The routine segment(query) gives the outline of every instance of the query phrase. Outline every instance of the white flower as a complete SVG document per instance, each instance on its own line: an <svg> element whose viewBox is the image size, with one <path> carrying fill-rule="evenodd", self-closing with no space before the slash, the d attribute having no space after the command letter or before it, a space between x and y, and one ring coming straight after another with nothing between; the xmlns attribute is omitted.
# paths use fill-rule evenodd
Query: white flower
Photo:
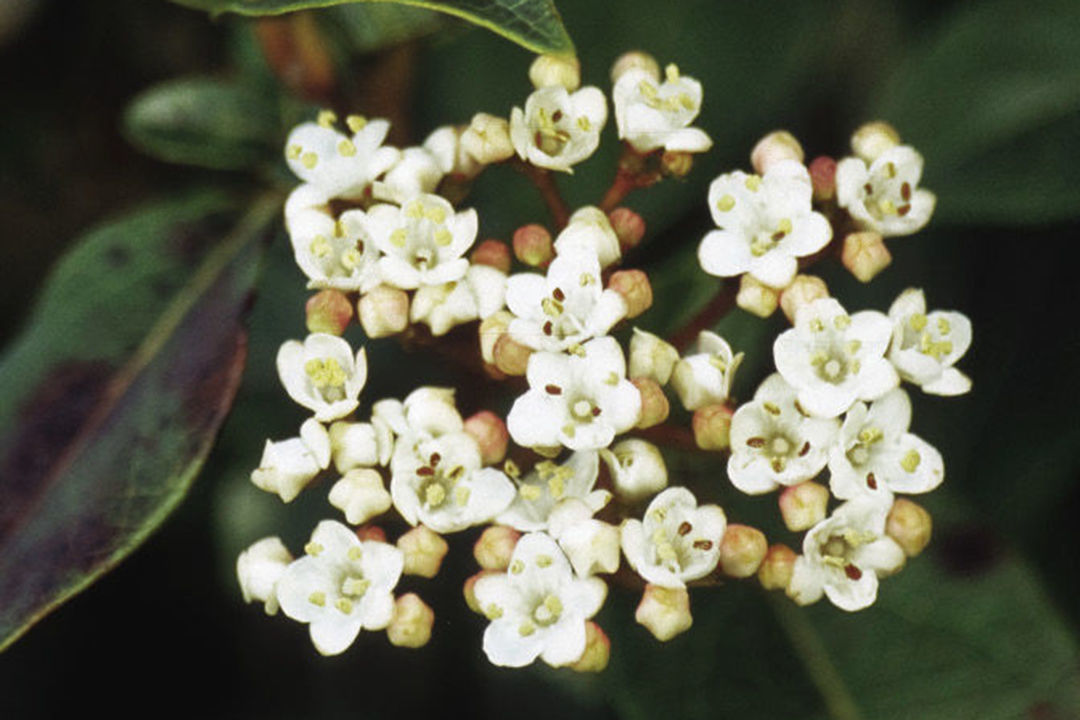
<svg viewBox="0 0 1080 720"><path fill-rule="evenodd" d="M872 604L876 598L879 578L896 571L903 565L905 555L899 545L885 534L885 524L889 506L868 499L848 501L835 510L833 514L809 530L804 538L803 554L796 559L787 592L798 604L805 605L816 602L824 593L834 605L848 611L860 610Z"/></svg>
<svg viewBox="0 0 1080 720"><path fill-rule="evenodd" d="M701 83L692 78L680 75L677 65L671 64L666 67L666 81L660 84L658 75L643 68L633 68L623 73L615 83L612 93L615 117L620 139L624 139L639 152L648 152L661 148L671 151L694 152L706 152L713 143L704 131L688 126L699 114L703 95Z"/></svg>
<svg viewBox="0 0 1080 720"><path fill-rule="evenodd" d="M939 395L957 395L969 392L972 380L952 366L967 350L971 343L972 331L970 320L961 313L949 311L936 311L927 313L924 294L920 289L908 288L898 297L889 310L889 316L894 325L892 342L888 357L903 379L921 386L924 392Z"/></svg>
<svg viewBox="0 0 1080 720"><path fill-rule="evenodd" d="M507 281L506 300L508 308L516 316L507 329L516 341L537 350L559 352L597 336L606 335L613 325L626 315L626 303L616 291L603 288L600 266L595 254L587 250L576 248L556 256L550 265L546 277L533 273L513 274Z"/></svg>
<svg viewBox="0 0 1080 720"><path fill-rule="evenodd" d="M381 476L377 471L366 468L355 468L348 471L332 486L328 498L331 505L341 510L350 524L359 525L387 511L392 505L391 495L386 490Z"/></svg>
<svg viewBox="0 0 1080 720"><path fill-rule="evenodd" d="M628 561L637 573L650 583L669 588L684 588L686 582L704 577L715 569L720 559L720 546L727 525L724 511L717 505L699 505L692 492L683 487L673 487L665 490L655 497L646 510L643 520L629 519L622 524L622 547Z"/></svg>
<svg viewBox="0 0 1080 720"><path fill-rule="evenodd" d="M290 194L285 206L286 223L297 264L309 279L308 288L331 288L346 291L366 291L379 283L376 263L379 253L365 227L365 213L360 210L348 210L335 222L329 212L324 194L312 185L301 185Z"/></svg>
<svg viewBox="0 0 1080 720"><path fill-rule="evenodd" d="M394 601L392 592L402 574L404 553L392 545L373 541L361 541L344 524L325 519L317 526L305 548L307 555L291 563L277 583L277 595L283 612L290 618L309 624L310 636L317 650L325 656L342 653L354 641L361 629L378 630L388 626L393 616Z"/></svg>
<svg viewBox="0 0 1080 720"><path fill-rule="evenodd" d="M341 474L358 467L369 467L378 464L381 455L379 446L381 438L373 424L338 421L330 425L329 436L333 460L336 468Z"/></svg>
<svg viewBox="0 0 1080 720"><path fill-rule="evenodd" d="M507 276L498 269L482 265L471 265L463 279L441 285L420 287L414 295L410 308L410 320L414 323L423 322L429 326L434 337L444 335L457 325L488 317L503 308L507 285Z"/></svg>
<svg viewBox="0 0 1080 720"><path fill-rule="evenodd" d="M409 147L402 151L397 162L385 175L381 181L376 181L373 185L373 198L382 201L403 204L410 198L423 193L433 193L438 186L444 175L438 159L426 147Z"/></svg>
<svg viewBox="0 0 1080 720"><path fill-rule="evenodd" d="M318 187L329 198L362 199L374 179L391 167L397 160L400 151L392 147L381 147L391 125L388 121L380 119L368 121L359 116L348 116L346 123L352 132L351 137L333 128L334 114L323 112L318 123L302 123L291 132L286 143L286 159L291 170L302 180Z"/></svg>
<svg viewBox="0 0 1080 720"><path fill-rule="evenodd" d="M703 330L699 335L697 343L697 352L681 359L675 366L671 381L672 385L687 410L696 410L707 405L722 403L728 399L735 372L742 360L743 353L734 354L729 344L717 334Z"/></svg>
<svg viewBox="0 0 1080 720"><path fill-rule="evenodd" d="M760 385L752 401L739 407L732 417L730 432L731 454L727 467L728 476L736 488L747 494L762 494L782 486L792 486L813 478L825 467L829 447L833 443L838 426L838 421L808 417L799 409L794 391L779 374L773 374Z"/></svg>
<svg viewBox="0 0 1080 720"><path fill-rule="evenodd" d="M911 418L910 400L902 389L897 388L871 404L856 403L847 413L837 441L829 451L830 486L833 494L842 499L872 497L887 506L891 505L893 493L923 493L935 489L945 477L942 457L935 448L908 431Z"/></svg>
<svg viewBox="0 0 1080 720"><path fill-rule="evenodd" d="M358 396L366 381L367 363L364 348L359 349L354 357L348 342L341 338L323 333L312 333L302 342L294 340L287 341L280 348L277 355L277 368L280 379L290 397L299 404L313 411L316 419L326 422L341 418L353 411L359 405Z"/></svg>
<svg viewBox="0 0 1080 720"><path fill-rule="evenodd" d="M549 515L559 502L566 499L584 500L596 512L610 500L610 493L602 490L593 491L598 476L599 462L596 451L574 452L566 462L559 464L549 460L541 461L523 478L516 481L518 488L517 494L510 506L496 517L496 522L524 532L547 530Z"/></svg>
<svg viewBox="0 0 1080 720"><path fill-rule="evenodd" d="M308 419L301 427L299 437L277 442L267 440L260 464L251 474L252 483L264 491L278 494L284 503L292 502L318 473L329 466L331 454L331 441L325 428L316 419Z"/></svg>
<svg viewBox="0 0 1080 720"><path fill-rule="evenodd" d="M491 621L484 634L483 648L490 662L499 666L519 667L531 664L538 656L551 666L568 665L580 659L586 649L586 623L602 606L607 590L605 583L596 577L580 578L575 575L567 559L552 538L542 533L530 533L520 539L512 554L508 573L489 574L477 580L474 587L476 601Z"/></svg>
<svg viewBox="0 0 1080 720"><path fill-rule="evenodd" d="M559 234L554 243L555 252L559 255L580 251L589 252L596 256L602 268L606 268L620 259L621 251L618 238L607 214L592 205L577 209L570 217L567 225Z"/></svg>
<svg viewBox="0 0 1080 720"><path fill-rule="evenodd" d="M279 606L276 594L276 588L278 581L293 558L279 537L267 537L258 541L242 552L237 559L236 570L244 602L264 602L264 610L269 615L276 614Z"/></svg>
<svg viewBox="0 0 1080 720"><path fill-rule="evenodd" d="M494 116L484 113L474 115L468 128L461 133L460 140L461 150L476 162L485 164L505 161L514 155L514 149L510 139L508 121L504 118Z"/></svg>
<svg viewBox="0 0 1080 720"><path fill-rule="evenodd" d="M635 327L630 341L629 352L629 378L646 378L654 380L662 386L667 384L679 359L679 354L675 347L653 334Z"/></svg>
<svg viewBox="0 0 1080 720"><path fill-rule="evenodd" d="M892 334L892 323L884 314L874 311L862 311L850 316L834 298L821 298L799 308L796 315L795 327L784 332L774 341L774 359L777 368L787 382L797 389L799 402L807 412L823 417L837 417L851 407L856 400L875 400L896 387L899 381L896 371L884 356Z"/></svg>
<svg viewBox="0 0 1080 720"><path fill-rule="evenodd" d="M455 405L453 389L424 386L411 392L404 402L392 399L382 400L375 403L372 410L372 423L378 433L394 435L398 438L392 443L395 450L402 446L415 447L419 442L442 434L463 432L464 423ZM381 451L384 442L381 438L379 443ZM380 452L380 464L384 464L382 456Z"/></svg>
<svg viewBox="0 0 1080 720"><path fill-rule="evenodd" d="M510 121L510 137L515 150L520 158L536 166L559 171L572 172L571 166L591 156L598 146L600 132L607 118L606 100L602 92L594 87L584 87L571 94L562 86L548 86L534 91L526 101L524 111L516 107L512 110Z"/></svg>
<svg viewBox="0 0 1080 720"><path fill-rule="evenodd" d="M584 577L598 573L613 573L618 569L620 557L620 529L614 525L594 519L592 515L599 510L586 500L567 498L559 503L549 516L548 531L566 555L574 570L579 576Z"/></svg>
<svg viewBox="0 0 1080 720"><path fill-rule="evenodd" d="M837 200L864 229L873 230L886 237L906 235L916 232L928 222L936 203L936 197L932 192L918 188L923 168L923 157L910 146L900 145L884 151L868 166L864 160L854 157L844 158L838 163L836 173Z"/></svg>
<svg viewBox="0 0 1080 720"><path fill-rule="evenodd" d="M791 283L797 271L797 258L812 254L825 246L833 236L831 226L825 216L811 210L812 186L808 170L795 160L785 160L772 163L763 177L738 171L719 176L710 185L708 196L709 210L718 229L708 233L699 245L698 258L704 270L713 275L729 277L747 273L763 284L773 288L782 288Z"/></svg>
<svg viewBox="0 0 1080 720"><path fill-rule="evenodd" d="M668 472L659 448L648 442L634 437L620 442L610 449L601 449L600 454L608 468L616 495L625 502L634 502L663 490L668 485Z"/></svg>
<svg viewBox="0 0 1080 720"><path fill-rule="evenodd" d="M415 289L423 285L438 285L461 279L468 270L469 261L461 256L474 242L478 227L477 211L470 209L459 213L444 199L435 195L421 195L403 204L401 208L386 204L373 206L366 215L368 230L376 245L385 254L378 262L379 271L386 284L403 289Z"/></svg>
<svg viewBox="0 0 1080 720"><path fill-rule="evenodd" d="M608 446L616 435L631 429L638 420L641 404L640 392L625 377L625 360L617 341L610 337L600 337L589 341L582 346L579 355L570 355L536 352L529 357L526 376L531 389L516 400L507 418L508 431L515 442L525 447L549 447L563 445L573 450L597 449Z"/></svg>

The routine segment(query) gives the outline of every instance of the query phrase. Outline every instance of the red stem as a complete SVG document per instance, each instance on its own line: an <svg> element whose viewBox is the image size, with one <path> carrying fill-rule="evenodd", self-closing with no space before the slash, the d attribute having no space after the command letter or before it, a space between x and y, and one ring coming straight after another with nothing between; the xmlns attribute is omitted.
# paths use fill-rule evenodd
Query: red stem
<svg viewBox="0 0 1080 720"><path fill-rule="evenodd" d="M680 353L696 339L701 331L710 328L727 314L735 305L735 300L738 286L737 277L724 281L722 287L704 307L686 324L670 337L670 342Z"/></svg>
<svg viewBox="0 0 1080 720"><path fill-rule="evenodd" d="M548 207L557 230L561 230L567 225L569 218L569 209L559 190L554 178L550 171L535 166L525 162L517 161L513 165L533 182Z"/></svg>

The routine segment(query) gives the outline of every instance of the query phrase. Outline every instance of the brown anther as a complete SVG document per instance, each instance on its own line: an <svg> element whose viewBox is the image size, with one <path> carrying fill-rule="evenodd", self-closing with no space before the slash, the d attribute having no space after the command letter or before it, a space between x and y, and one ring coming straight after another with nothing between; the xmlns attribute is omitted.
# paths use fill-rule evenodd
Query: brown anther
<svg viewBox="0 0 1080 720"><path fill-rule="evenodd" d="M439 463L441 459L441 455L436 452L431 455L429 459L429 464L434 467Z"/></svg>
<svg viewBox="0 0 1080 720"><path fill-rule="evenodd" d="M910 212L911 208L911 204L905 204L897 208L897 214L901 217L906 216Z"/></svg>
<svg viewBox="0 0 1080 720"><path fill-rule="evenodd" d="M706 540L698 540L693 542L692 547L696 549L706 551L711 550L713 545L712 541Z"/></svg>
<svg viewBox="0 0 1080 720"><path fill-rule="evenodd" d="M542 329L544 334L549 336L553 334L553 325L551 321L544 322Z"/></svg>
<svg viewBox="0 0 1080 720"><path fill-rule="evenodd" d="M857 581L862 577L862 571L857 567L853 564L848 563L844 568L845 574L850 580Z"/></svg>
<svg viewBox="0 0 1080 720"><path fill-rule="evenodd" d="M747 440L746 443L749 447L754 448L759 448L764 447L765 443L765 439L760 437L752 437Z"/></svg>
<svg viewBox="0 0 1080 720"><path fill-rule="evenodd" d="M875 475L872 472L867 475L866 479L866 483L869 488L873 490L876 490L878 486Z"/></svg>
<svg viewBox="0 0 1080 720"><path fill-rule="evenodd" d="M692 527L691 523L684 521L679 525L678 529L678 533L680 536L684 536L688 534L692 531Z"/></svg>
<svg viewBox="0 0 1080 720"><path fill-rule="evenodd" d="M872 195L873 193L873 188L871 184L870 183L866 183L863 188L866 194L868 195Z"/></svg>
<svg viewBox="0 0 1080 720"><path fill-rule="evenodd" d="M595 417L599 416L601 413L601 409L598 407L594 406L592 409L591 414Z"/></svg>
<svg viewBox="0 0 1080 720"><path fill-rule="evenodd" d="M787 234L783 231L775 231L771 237L772 241L777 242L783 239Z"/></svg>
<svg viewBox="0 0 1080 720"><path fill-rule="evenodd" d="M545 386L546 392L553 395L559 395L562 393L562 389L558 386L553 384L549 384Z"/></svg>
<svg viewBox="0 0 1080 720"><path fill-rule="evenodd" d="M906 202L910 200L911 196L911 187L908 182L904 182L901 186L900 191L902 199Z"/></svg>
<svg viewBox="0 0 1080 720"><path fill-rule="evenodd" d="M559 288L555 288L552 294L553 298L559 302L563 302L566 297L564 292Z"/></svg>
<svg viewBox="0 0 1080 720"><path fill-rule="evenodd" d="M811 447L810 443L806 442L800 450L798 454L799 457L804 457L809 451Z"/></svg>
<svg viewBox="0 0 1080 720"><path fill-rule="evenodd" d="M562 110L557 110L553 113L551 118L553 122L558 122L562 119L563 115Z"/></svg>
<svg viewBox="0 0 1080 720"><path fill-rule="evenodd" d="M428 466L422 466L416 470L416 474L420 476L432 476L436 473L433 468Z"/></svg>

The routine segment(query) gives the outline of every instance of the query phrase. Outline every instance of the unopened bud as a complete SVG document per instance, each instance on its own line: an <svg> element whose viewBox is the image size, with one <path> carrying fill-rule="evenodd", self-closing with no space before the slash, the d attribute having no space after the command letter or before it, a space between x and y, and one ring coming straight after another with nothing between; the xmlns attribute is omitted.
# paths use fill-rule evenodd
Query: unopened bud
<svg viewBox="0 0 1080 720"><path fill-rule="evenodd" d="M396 598L394 605L394 610L391 622L386 631L390 643L397 647L418 648L427 644L430 640L434 621L434 611L414 593L408 593Z"/></svg>
<svg viewBox="0 0 1080 720"><path fill-rule="evenodd" d="M809 529L825 518L827 510L827 504L830 496L828 488L812 481L808 481L786 488L779 496L779 506L786 527L793 532L798 532Z"/></svg>
<svg viewBox="0 0 1080 720"><path fill-rule="evenodd" d="M276 594L276 586L279 579L293 560L292 556L278 537L268 537L258 541L242 552L237 560L236 570L244 602L264 602L264 610L269 615L275 615L279 607Z"/></svg>
<svg viewBox="0 0 1080 720"><path fill-rule="evenodd" d="M720 567L727 576L738 578L745 578L754 575L758 570L768 550L768 544L765 535L758 529L747 525L731 524L727 527L720 546Z"/></svg>
<svg viewBox="0 0 1080 720"><path fill-rule="evenodd" d="M679 358L679 354L675 347L651 333L634 328L629 348L629 378L649 378L662 385L666 385L670 379L675 365Z"/></svg>
<svg viewBox="0 0 1080 720"><path fill-rule="evenodd" d="M544 54L537 57L530 66L529 73L530 80L536 89L553 86L560 86L572 93L580 87L580 61L573 55L548 55Z"/></svg>
<svg viewBox="0 0 1080 720"><path fill-rule="evenodd" d="M332 487L329 494L329 503L344 512L347 522L353 525L358 525L387 511L392 505L392 498L385 488L381 475L376 471L369 468L358 468L347 471Z"/></svg>
<svg viewBox="0 0 1080 720"><path fill-rule="evenodd" d="M694 413L692 420L692 426L697 446L703 450L710 451L724 451L730 446L730 430L733 411L724 404L711 404L698 409Z"/></svg>
<svg viewBox="0 0 1080 720"><path fill-rule="evenodd" d="M785 315L793 325L799 308L821 298L829 297L829 291L824 281L817 276L800 274L796 276L791 284L781 291L779 298L780 305Z"/></svg>
<svg viewBox="0 0 1080 720"><path fill-rule="evenodd" d="M636 269L615 271L612 275L607 287L618 293L627 304L627 318L634 318L646 311L653 304L653 294L651 284L646 273Z"/></svg>
<svg viewBox="0 0 1080 720"><path fill-rule="evenodd" d="M836 188L836 174L837 164L836 160L828 156L819 156L812 161L808 167L813 189L813 200L820 202L829 201L835 196Z"/></svg>
<svg viewBox="0 0 1080 720"><path fill-rule="evenodd" d="M419 525L398 538L396 545L402 552L404 556L403 574L428 578L434 578L439 571L441 564L449 549L447 542L438 534L423 525Z"/></svg>
<svg viewBox="0 0 1080 720"><path fill-rule="evenodd" d="M352 319L353 315L352 304L344 293L338 290L325 289L309 297L305 307L306 313L306 325L309 333L326 333L338 336L342 335Z"/></svg>
<svg viewBox="0 0 1080 720"><path fill-rule="evenodd" d="M486 466L500 463L505 457L509 439L508 431L505 422L493 412L487 410L478 412L464 421L464 429L477 443L481 456L482 464Z"/></svg>
<svg viewBox="0 0 1080 720"><path fill-rule="evenodd" d="M659 64L653 56L647 53L639 51L630 51L620 56L613 64L611 71L612 84L615 84L624 73L632 69L642 69L658 83L661 77Z"/></svg>
<svg viewBox="0 0 1080 720"><path fill-rule="evenodd" d="M619 241L621 250L625 252L639 244L644 236L646 229L645 221L637 212L625 207L618 207L609 213L609 219Z"/></svg>
<svg viewBox="0 0 1080 720"><path fill-rule="evenodd" d="M360 322L366 335L372 339L384 337L400 333L409 325L409 297L403 290L381 285L364 294L359 300L358 307Z"/></svg>
<svg viewBox="0 0 1080 720"><path fill-rule="evenodd" d="M490 365L494 365L494 349L497 342L507 329L514 316L509 312L504 310L495 313L481 321L478 329L481 354L484 362Z"/></svg>
<svg viewBox="0 0 1080 720"><path fill-rule="evenodd" d="M650 442L631 437L616 444L610 449L600 449L600 456L608 467L615 493L624 502L633 502L652 496L668 486L668 472L662 456L658 448Z"/></svg>
<svg viewBox="0 0 1080 720"><path fill-rule="evenodd" d="M494 239L488 239L478 244L470 254L470 260L472 264L489 266L505 273L509 273L511 266L511 251L505 243Z"/></svg>
<svg viewBox="0 0 1080 720"><path fill-rule="evenodd" d="M509 333L504 332L496 341L492 353L494 364L499 370L507 375L516 376L525 376L529 358L534 350L514 340Z"/></svg>
<svg viewBox="0 0 1080 720"><path fill-rule="evenodd" d="M775 544L769 547L764 559L757 573L759 581L766 590L786 590L790 583L797 554L789 547L782 544Z"/></svg>
<svg viewBox="0 0 1080 720"><path fill-rule="evenodd" d="M551 233L544 226L537 224L529 224L521 227L516 230L513 237L514 256L521 262L532 267L542 267L551 261L555 255Z"/></svg>
<svg viewBox="0 0 1080 720"><path fill-rule="evenodd" d="M508 121L504 118L482 113L474 115L469 126L461 133L460 144L466 154L481 164L490 164L504 161L515 155L510 137Z"/></svg>
<svg viewBox="0 0 1080 720"><path fill-rule="evenodd" d="M772 315L778 307L779 299L779 291L759 282L748 273L741 275L740 287L736 296L736 302L739 307L759 317L766 318Z"/></svg>
<svg viewBox="0 0 1080 720"><path fill-rule="evenodd" d="M861 282L867 283L891 263L891 255L885 245L882 235L872 231L850 233L844 238L841 259L844 266Z"/></svg>
<svg viewBox="0 0 1080 720"><path fill-rule="evenodd" d="M766 135L755 145L751 153L751 163L756 173L764 175L770 166L779 161L790 160L802 163L804 159L804 152L802 146L792 134L785 130L777 130Z"/></svg>
<svg viewBox="0 0 1080 720"><path fill-rule="evenodd" d="M610 657L610 640L600 627L592 621L586 621L586 648L581 658L569 666L572 670L579 672L600 672L606 668Z"/></svg>
<svg viewBox="0 0 1080 720"><path fill-rule="evenodd" d="M631 379L632 384L637 388L641 396L641 409L638 421L635 427L639 429L644 429L661 424L668 418L670 411L670 404L661 386L654 380L642 377Z"/></svg>
<svg viewBox="0 0 1080 720"><path fill-rule="evenodd" d="M852 150L867 163L871 163L886 151L900 144L900 137L898 132L888 123L881 121L875 121L863 125L854 132L851 139Z"/></svg>
<svg viewBox="0 0 1080 720"><path fill-rule="evenodd" d="M475 544L473 550L474 557L482 569L504 571L508 568L513 551L521 535L518 531L506 526L492 525L485 529Z"/></svg>
<svg viewBox="0 0 1080 720"><path fill-rule="evenodd" d="M661 169L664 175L677 178L682 178L687 176L692 169L694 160L693 154L689 152L668 150L664 152L661 158Z"/></svg>
<svg viewBox="0 0 1080 720"><path fill-rule="evenodd" d="M499 574L499 571L486 570L482 570L467 578L463 587L463 595L469 609L475 613L482 615L485 614L485 610L480 605L475 595L475 584L480 578L491 575Z"/></svg>
<svg viewBox="0 0 1080 720"><path fill-rule="evenodd" d="M337 421L332 424L328 431L332 456L336 469L343 474L357 467L370 467L379 463L379 451L377 434L373 425L368 423L356 423L345 421Z"/></svg>
<svg viewBox="0 0 1080 720"><path fill-rule="evenodd" d="M688 591L684 588L667 588L647 583L644 593L635 613L635 620L649 630L658 640L665 642L689 629L692 624Z"/></svg>
<svg viewBox="0 0 1080 720"><path fill-rule="evenodd" d="M385 532L381 527L374 525L363 525L355 529L355 534L360 541L386 542L386 536Z"/></svg>
<svg viewBox="0 0 1080 720"><path fill-rule="evenodd" d="M930 542L932 531L932 519L929 513L921 506L904 498L900 498L895 500L887 518L886 527L886 534L894 539L908 557L913 557L921 553Z"/></svg>

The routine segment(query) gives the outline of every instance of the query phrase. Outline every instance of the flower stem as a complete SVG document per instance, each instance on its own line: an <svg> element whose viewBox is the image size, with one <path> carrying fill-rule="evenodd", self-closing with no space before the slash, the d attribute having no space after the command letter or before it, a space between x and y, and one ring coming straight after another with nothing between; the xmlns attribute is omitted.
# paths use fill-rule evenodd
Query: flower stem
<svg viewBox="0 0 1080 720"><path fill-rule="evenodd" d="M559 190L554 178L550 171L535 166L526 162L515 160L513 166L521 172L533 182L547 206L557 230L561 230L567 225L569 217L569 209Z"/></svg>
<svg viewBox="0 0 1080 720"><path fill-rule="evenodd" d="M711 327L728 313L734 307L738 286L737 278L724 281L720 289L713 297L689 322L672 334L669 340L674 347L681 352L695 340L700 332Z"/></svg>
<svg viewBox="0 0 1080 720"><path fill-rule="evenodd" d="M643 155L634 150L629 144L624 144L622 154L618 162L616 173L611 185L606 192L599 206L601 210L607 213L616 208L632 190L653 185L662 177L660 173L650 167L647 161L648 155Z"/></svg>

